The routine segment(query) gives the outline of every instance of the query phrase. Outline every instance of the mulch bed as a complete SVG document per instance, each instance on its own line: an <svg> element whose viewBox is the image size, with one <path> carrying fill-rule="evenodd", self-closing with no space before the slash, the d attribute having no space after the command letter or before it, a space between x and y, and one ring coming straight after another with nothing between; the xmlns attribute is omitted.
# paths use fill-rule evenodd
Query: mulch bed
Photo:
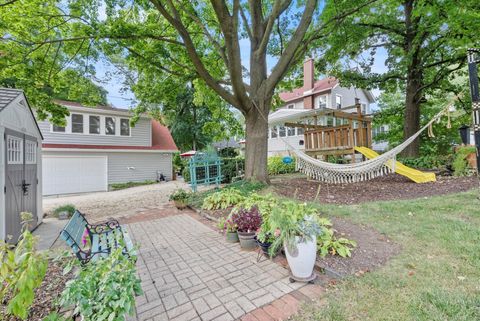
<svg viewBox="0 0 480 321"><path fill-rule="evenodd" d="M36 289L34 302L30 309L30 313L27 320L41 320L45 317L54 312L58 311L54 301L59 299L61 294L65 287L66 282L72 278L72 272L63 276L63 265L61 262L50 260L45 277L40 287ZM20 321L21 319L7 315L4 320L7 321ZM0 314L4 315L6 307L0 302Z"/></svg>
<svg viewBox="0 0 480 321"><path fill-rule="evenodd" d="M441 195L458 192L466 191L479 186L478 177L453 177L437 176L437 182L418 184L411 181L406 177L395 174L384 176L368 181L356 183L342 184L329 184L308 179L304 177L291 177L279 178L272 180L272 184L274 191L280 195L305 201L316 201L321 203L340 204L358 204L373 201L390 200L409 199Z"/></svg>
<svg viewBox="0 0 480 321"><path fill-rule="evenodd" d="M343 258L337 255L327 255L324 259L317 255L317 265L327 270L332 271L339 276L345 276L354 274L358 276L376 269L386 264L389 259L399 253L401 249L400 245L395 243L382 234L370 227L352 223L344 219L336 218L332 218L333 227L336 231L336 236L345 238L356 241L357 245L352 251L352 256L348 258Z"/></svg>

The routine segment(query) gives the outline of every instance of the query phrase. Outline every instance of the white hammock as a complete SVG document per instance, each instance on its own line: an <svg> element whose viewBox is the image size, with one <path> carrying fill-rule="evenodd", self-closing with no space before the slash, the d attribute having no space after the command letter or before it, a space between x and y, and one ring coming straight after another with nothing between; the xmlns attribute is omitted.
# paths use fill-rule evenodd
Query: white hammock
<svg viewBox="0 0 480 321"><path fill-rule="evenodd" d="M350 183L363 181L372 179L395 171L396 156L401 152L421 134L426 129L430 126L444 114L448 107L436 115L424 126L420 130L396 147L375 158L363 162L350 164L335 164L319 160L307 155L302 151L294 147L285 140L284 141L291 149L296 158L296 169L304 173L311 178L329 183Z"/></svg>

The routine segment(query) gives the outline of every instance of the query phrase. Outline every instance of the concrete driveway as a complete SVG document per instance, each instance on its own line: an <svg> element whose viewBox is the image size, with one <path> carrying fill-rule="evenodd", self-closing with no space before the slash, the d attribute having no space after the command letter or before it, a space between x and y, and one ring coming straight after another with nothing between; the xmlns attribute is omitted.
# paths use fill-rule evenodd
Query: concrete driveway
<svg viewBox="0 0 480 321"><path fill-rule="evenodd" d="M180 180L178 181L172 181L149 185L134 187L117 191L91 193L56 197L45 197L43 200L43 207L44 213L49 214L59 206L67 204L72 204L80 211L88 216L92 221L101 220L107 217L127 216L147 209L160 208L168 202L169 195L176 189L181 188L189 190L189 185Z"/></svg>

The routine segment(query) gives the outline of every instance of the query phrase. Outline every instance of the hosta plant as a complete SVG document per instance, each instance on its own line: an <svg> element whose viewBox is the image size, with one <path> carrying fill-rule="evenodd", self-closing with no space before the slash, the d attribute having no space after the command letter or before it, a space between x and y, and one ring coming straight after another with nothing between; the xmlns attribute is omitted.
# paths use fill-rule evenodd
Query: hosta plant
<svg viewBox="0 0 480 321"><path fill-rule="evenodd" d="M48 264L47 256L35 250L37 239L31 233L28 228L28 224L32 219L32 213L21 212L22 226L22 233L16 246L5 243L0 244L0 303L6 303L6 314L18 317L23 320L27 319L29 313L29 309L34 300L35 289L39 287L44 279Z"/></svg>
<svg viewBox="0 0 480 321"><path fill-rule="evenodd" d="M245 198L240 192L235 189L231 188L227 188L214 193L205 198L203 202L202 209L208 210L225 209L236 205L244 200Z"/></svg>
<svg viewBox="0 0 480 321"><path fill-rule="evenodd" d="M317 238L317 242L319 250L319 254L324 257L328 254L334 255L338 255L342 257L351 257L351 250L357 245L355 241L344 238L336 238L334 230L330 228L323 227L323 233Z"/></svg>
<svg viewBox="0 0 480 321"><path fill-rule="evenodd" d="M120 247L111 252L108 257L89 262L85 265L80 265L77 260L73 261L77 265L76 277L67 283L65 289L60 298L61 305L65 307L75 306L75 313L82 315L85 321L96 321L100 320L117 321L124 321L126 314L133 315L135 304L135 296L142 293L139 279L136 273L136 269L135 262L132 257L126 256Z"/></svg>

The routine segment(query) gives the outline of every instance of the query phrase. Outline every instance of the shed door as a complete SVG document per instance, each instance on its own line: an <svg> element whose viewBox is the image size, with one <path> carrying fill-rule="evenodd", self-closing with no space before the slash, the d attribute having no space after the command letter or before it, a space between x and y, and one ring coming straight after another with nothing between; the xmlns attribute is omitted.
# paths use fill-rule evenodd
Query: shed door
<svg viewBox="0 0 480 321"><path fill-rule="evenodd" d="M80 155L70 156L44 155L42 164L43 172L42 178L43 180L43 195L53 195L105 191L108 189L107 178L107 156L86 156Z"/></svg>
<svg viewBox="0 0 480 321"><path fill-rule="evenodd" d="M5 184L6 220L6 235L11 237L10 242L16 243L21 232L21 222L20 213L25 211L33 214L33 221L29 224L30 229L35 228L38 220L37 211L37 186L38 182L37 177L37 143L35 138L27 136L21 133L9 130L6 130L5 135L6 165L5 170L6 186Z"/></svg>

